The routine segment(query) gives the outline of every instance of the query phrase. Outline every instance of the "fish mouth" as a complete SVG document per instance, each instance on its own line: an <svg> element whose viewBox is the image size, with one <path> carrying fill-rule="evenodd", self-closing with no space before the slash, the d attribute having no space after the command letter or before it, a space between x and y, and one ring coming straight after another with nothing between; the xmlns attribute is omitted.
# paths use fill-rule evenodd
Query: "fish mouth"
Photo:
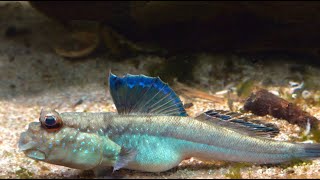
<svg viewBox="0 0 320 180"><path fill-rule="evenodd" d="M44 160L45 158L46 157L44 152L40 151L38 148L39 144L33 140L28 132L25 132L21 133L18 146L20 151L22 151L29 157L36 160Z"/></svg>
<svg viewBox="0 0 320 180"><path fill-rule="evenodd" d="M24 133L21 133L18 146L20 151L25 151L33 148L36 147L37 143L33 141L32 140L30 136L29 136L27 132L22 132Z"/></svg>

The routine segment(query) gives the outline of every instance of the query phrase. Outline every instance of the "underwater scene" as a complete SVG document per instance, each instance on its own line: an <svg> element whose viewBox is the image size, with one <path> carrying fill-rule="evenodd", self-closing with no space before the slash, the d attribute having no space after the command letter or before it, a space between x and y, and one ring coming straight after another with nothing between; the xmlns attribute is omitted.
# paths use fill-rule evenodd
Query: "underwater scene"
<svg viewBox="0 0 320 180"><path fill-rule="evenodd" d="M319 127L320 109L320 65L319 2L271 1L252 2L162 1L60 1L1 1L0 9L0 178L8 179L69 178L145 178L155 179L180 178L232 179L251 178L320 178L320 131Z"/></svg>

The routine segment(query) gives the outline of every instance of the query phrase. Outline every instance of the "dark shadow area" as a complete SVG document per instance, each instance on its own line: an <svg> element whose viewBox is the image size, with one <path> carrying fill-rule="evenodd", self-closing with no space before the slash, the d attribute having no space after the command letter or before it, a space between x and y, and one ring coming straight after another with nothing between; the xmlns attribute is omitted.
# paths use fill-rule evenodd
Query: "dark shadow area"
<svg viewBox="0 0 320 180"><path fill-rule="evenodd" d="M117 5L95 3L86 9L81 6L81 2L73 7L69 4L66 8L68 11L65 16L61 16L61 6L55 4L48 14L51 18L45 16L48 7L39 12L34 8L29 6L27 2L7 3L3 2L0 8L0 23L2 27L0 34L0 99L8 99L23 96L31 96L54 89L62 91L69 87L75 86L83 88L97 83L101 88L105 88L107 83L106 76L110 70L116 73L146 73L156 76L160 76L165 81L172 82L175 77L179 81L191 84L194 79L193 70L197 62L196 53L207 53L234 54L248 59L249 64L258 61L273 61L274 57L288 59L301 65L306 64L318 67L320 63L317 48L318 37L314 32L312 24L302 27L305 22L312 21L313 8L308 14L304 9L312 5L306 5L301 9L287 9L287 15L280 9L289 4L283 3L277 4L262 2L266 9L274 9L279 19L274 17L266 11L261 14L257 11L260 7L258 3L234 3L228 6L223 3L211 4L207 2L196 3L192 2L183 6L174 3L170 5L153 2L143 3L136 7L146 7L155 8L153 12L146 9L142 11L137 11L137 16L142 13L159 18L159 24L147 18L127 21L113 21L109 19L127 17L129 13L115 16L111 14L130 8L127 4ZM74 59L64 58L56 54L52 47L54 41L62 38L65 32L63 24L68 20L75 18L77 11L86 11L78 18L95 17L91 20L103 20L104 24L112 26L127 38L134 41L149 41L169 50L168 54L164 56L165 61L159 64L155 59L155 66L150 70L143 66L146 60L137 54L133 57L127 57L121 54L117 57L111 56L106 48L101 46L91 54L82 58ZM200 13L199 17L195 16L185 21L183 11ZM115 11L106 14L99 12L108 7ZM293 15L297 11L301 16L301 21ZM211 14L213 8L221 8L221 10ZM117 25L120 24L130 24L130 28ZM169 8L178 8L174 14ZM292 18L292 22L286 23L287 18ZM315 9L319 8L319 4L315 3ZM165 19L170 16L178 19ZM98 12L90 15L90 11ZM303 5L299 2L293 5ZM201 15L208 18L201 19ZM207 21L210 17L213 21ZM142 23L140 28L138 22ZM229 69L236 69L236 66ZM166 13L162 14L163 9Z"/></svg>

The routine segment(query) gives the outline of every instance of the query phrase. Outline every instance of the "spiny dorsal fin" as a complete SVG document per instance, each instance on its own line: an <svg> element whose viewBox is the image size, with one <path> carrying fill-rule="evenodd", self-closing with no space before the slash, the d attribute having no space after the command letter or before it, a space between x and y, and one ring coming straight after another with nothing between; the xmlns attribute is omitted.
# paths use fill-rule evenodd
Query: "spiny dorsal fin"
<svg viewBox="0 0 320 180"><path fill-rule="evenodd" d="M261 121L257 120L250 120L251 122L250 123L248 117L242 115L241 113L233 112L218 110L210 110L203 113L196 117L196 119L209 123L214 123L214 124L228 128L238 132L252 136L266 137L270 137L271 138L276 136L279 132L279 128L274 125L275 124L267 123L262 123Z"/></svg>
<svg viewBox="0 0 320 180"><path fill-rule="evenodd" d="M110 72L109 77L109 86L110 92L116 107L119 114L145 114L181 116L188 116L179 97L175 93L171 88L158 77L150 77L143 75L135 75L127 74L123 77L118 77Z"/></svg>

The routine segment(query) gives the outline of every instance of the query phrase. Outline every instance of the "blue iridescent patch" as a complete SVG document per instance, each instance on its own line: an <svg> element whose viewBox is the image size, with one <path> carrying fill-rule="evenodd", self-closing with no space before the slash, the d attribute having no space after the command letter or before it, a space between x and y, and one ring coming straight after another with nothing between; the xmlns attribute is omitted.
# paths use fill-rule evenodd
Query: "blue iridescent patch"
<svg viewBox="0 0 320 180"><path fill-rule="evenodd" d="M119 114L128 114L132 113L151 114L165 115L180 116L188 116L186 112L180 99L172 89L158 77L151 77L143 75L135 75L127 74L123 77L118 77L110 72L109 77L109 90Z"/></svg>

